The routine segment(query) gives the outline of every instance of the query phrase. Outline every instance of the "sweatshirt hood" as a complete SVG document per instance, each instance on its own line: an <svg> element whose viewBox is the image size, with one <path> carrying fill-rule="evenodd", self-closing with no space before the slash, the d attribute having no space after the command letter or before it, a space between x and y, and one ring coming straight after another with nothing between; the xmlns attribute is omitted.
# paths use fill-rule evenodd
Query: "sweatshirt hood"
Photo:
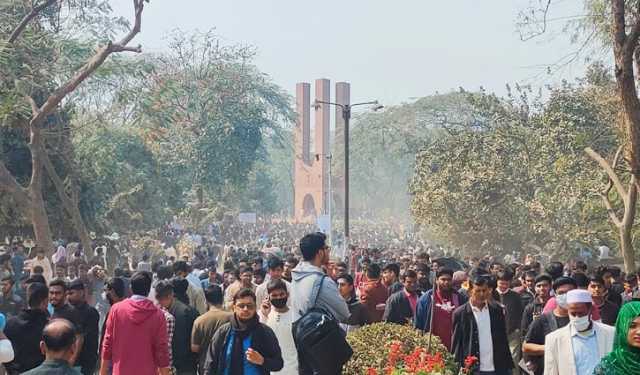
<svg viewBox="0 0 640 375"><path fill-rule="evenodd" d="M303 279L308 276L316 274L317 275L324 275L324 274L321 268L317 267L306 261L301 261L292 271L292 279L295 281L299 281Z"/></svg>
<svg viewBox="0 0 640 375"><path fill-rule="evenodd" d="M152 316L158 309L149 299L145 299L139 300L128 299L129 305L129 309L127 309L127 314L130 319L135 323L133 324L139 325Z"/></svg>

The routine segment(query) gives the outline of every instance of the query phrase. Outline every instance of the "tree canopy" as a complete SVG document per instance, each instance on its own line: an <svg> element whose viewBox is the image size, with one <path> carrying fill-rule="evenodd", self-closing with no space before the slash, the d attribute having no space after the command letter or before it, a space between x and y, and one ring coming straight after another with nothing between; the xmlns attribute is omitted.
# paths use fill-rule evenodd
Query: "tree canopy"
<svg viewBox="0 0 640 375"><path fill-rule="evenodd" d="M544 98L525 87L515 87L506 99L484 92L463 94L468 102L469 116L465 121L456 122L446 119L441 126L446 132L419 152L411 187L413 196L412 211L417 220L437 237L461 248L479 252L499 249L508 252L522 249L545 250L551 254L576 248L575 243L590 243L611 238L611 229L607 223L605 210L601 205L597 192L601 184L601 174L584 152L585 147L591 147L608 156L615 147L615 131L607 125L615 121L620 106L611 95L613 85L605 70L594 65L590 78L572 84L566 83L551 89Z"/></svg>

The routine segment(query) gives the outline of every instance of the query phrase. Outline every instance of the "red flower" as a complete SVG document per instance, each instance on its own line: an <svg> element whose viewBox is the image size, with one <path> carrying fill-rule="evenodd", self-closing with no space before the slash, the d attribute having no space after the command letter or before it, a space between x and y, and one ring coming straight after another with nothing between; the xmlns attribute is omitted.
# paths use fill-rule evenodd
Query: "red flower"
<svg viewBox="0 0 640 375"><path fill-rule="evenodd" d="M463 374L470 374L471 370L478 361L478 357L470 355L465 358L464 363L464 368L460 369Z"/></svg>
<svg viewBox="0 0 640 375"><path fill-rule="evenodd" d="M465 368L471 368L478 360L479 359L475 356L470 355L465 358L464 363Z"/></svg>
<svg viewBox="0 0 640 375"><path fill-rule="evenodd" d="M418 347L408 354L403 354L403 346L401 342L397 341L392 341L386 345L388 349L386 361L382 374L378 374L376 370L372 368L368 369L366 375L391 375L396 370L401 370L403 374L413 375L423 373L428 373L436 371L442 371L445 367L445 360L442 353L438 352L431 354L424 348Z"/></svg>

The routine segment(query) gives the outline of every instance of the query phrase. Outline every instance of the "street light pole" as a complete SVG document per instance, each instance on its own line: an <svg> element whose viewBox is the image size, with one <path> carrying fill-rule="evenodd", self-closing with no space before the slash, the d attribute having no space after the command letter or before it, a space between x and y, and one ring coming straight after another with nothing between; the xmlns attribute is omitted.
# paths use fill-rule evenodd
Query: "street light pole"
<svg viewBox="0 0 640 375"><path fill-rule="evenodd" d="M330 152L328 156L327 154L327 158L329 162L329 181L328 185L329 195L327 205L328 205L329 227L329 243L333 246L332 220L332 197L333 199L332 190L332 155Z"/></svg>
<svg viewBox="0 0 640 375"><path fill-rule="evenodd" d="M343 246L344 250L343 255L349 255L349 239L350 235L349 230L349 209L350 205L349 196L349 128L351 113L351 105L347 104L342 107L342 114L344 122L344 195L344 242Z"/></svg>
<svg viewBox="0 0 640 375"><path fill-rule="evenodd" d="M352 108L356 106L371 105L375 105L374 110L378 110L384 108L376 101L363 102L354 104L344 104L315 100L314 105L315 109L319 108L320 104L333 105L341 108L344 121L344 168L344 238L343 245L344 251L343 255L349 255L349 239L350 235L349 216L349 127Z"/></svg>

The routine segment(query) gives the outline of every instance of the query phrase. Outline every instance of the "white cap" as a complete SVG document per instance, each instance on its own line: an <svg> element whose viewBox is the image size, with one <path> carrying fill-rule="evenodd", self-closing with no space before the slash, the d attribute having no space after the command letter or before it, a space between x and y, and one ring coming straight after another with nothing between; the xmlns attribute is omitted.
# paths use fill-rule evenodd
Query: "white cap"
<svg viewBox="0 0 640 375"><path fill-rule="evenodd" d="M568 292L567 293L567 302L568 304L575 303L592 303L592 297L590 292L586 290L579 289L575 289Z"/></svg>

